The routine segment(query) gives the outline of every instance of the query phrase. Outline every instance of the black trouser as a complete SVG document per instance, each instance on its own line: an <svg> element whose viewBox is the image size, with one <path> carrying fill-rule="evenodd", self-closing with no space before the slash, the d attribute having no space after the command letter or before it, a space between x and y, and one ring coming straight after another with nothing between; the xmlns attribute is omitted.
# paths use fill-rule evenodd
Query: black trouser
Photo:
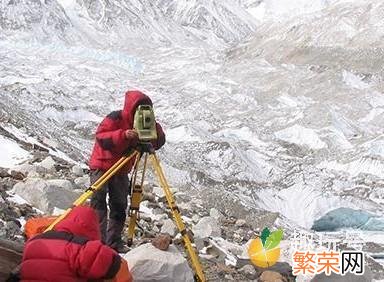
<svg viewBox="0 0 384 282"><path fill-rule="evenodd" d="M98 212L101 235L103 241L112 247L121 242L121 234L123 230L126 218L126 213L128 201L127 200L130 190L130 184L127 174L121 175L116 174L109 179L101 188L92 195L91 202L91 206ZM91 170L90 177L90 181L93 183L104 174L105 171L99 170ZM107 209L106 196L108 192L109 197L108 201L109 211L109 222L107 218Z"/></svg>

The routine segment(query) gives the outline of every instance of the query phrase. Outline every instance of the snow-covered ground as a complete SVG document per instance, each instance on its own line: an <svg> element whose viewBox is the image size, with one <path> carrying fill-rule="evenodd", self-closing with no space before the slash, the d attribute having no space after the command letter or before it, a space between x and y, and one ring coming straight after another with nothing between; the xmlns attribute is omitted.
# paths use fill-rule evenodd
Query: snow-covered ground
<svg viewBox="0 0 384 282"><path fill-rule="evenodd" d="M4 137L0 135L1 152L0 157L0 167L9 168L13 167L18 164L22 162L27 160L30 156L29 152L20 147L16 142L8 138Z"/></svg>
<svg viewBox="0 0 384 282"><path fill-rule="evenodd" d="M384 214L384 151L383 138L384 106L383 67L384 4L379 0L359 1L303 1L238 1L228 10L228 1L156 1L157 6L148 1L52 1L48 4L34 2L30 9L21 2L4 4L0 14L0 123L14 126L2 127L9 132L22 132L31 140L66 158L86 163L92 145L95 128L104 115L123 106L123 92L130 88L140 88L153 98L157 118L164 126L169 141L159 153L170 182L206 200L206 205L226 206L239 200L245 210L262 209L277 213L294 227L310 229L314 222L333 210L343 207L366 211L381 218ZM8 167L28 158L28 154L9 139L2 136L0 166Z"/></svg>

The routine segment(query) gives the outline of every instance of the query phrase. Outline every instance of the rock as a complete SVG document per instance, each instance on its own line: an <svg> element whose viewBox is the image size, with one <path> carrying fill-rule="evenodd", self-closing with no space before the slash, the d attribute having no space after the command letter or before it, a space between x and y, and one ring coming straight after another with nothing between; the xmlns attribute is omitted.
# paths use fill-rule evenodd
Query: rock
<svg viewBox="0 0 384 282"><path fill-rule="evenodd" d="M10 220L12 221L7 221L5 225L6 236L9 238L13 238L14 236L22 234L20 229L21 225L18 221L14 220Z"/></svg>
<svg viewBox="0 0 384 282"><path fill-rule="evenodd" d="M365 269L366 272L368 268L372 273L373 277L374 280L383 281L384 281L384 265L377 260L378 259L374 259L371 257L372 256L367 254L365 257L365 264L366 262Z"/></svg>
<svg viewBox="0 0 384 282"><path fill-rule="evenodd" d="M214 218L209 216L210 217L205 217L201 218L199 222L194 226L192 230L196 238L206 238L211 236L216 237L220 237L221 235L221 231L218 220Z"/></svg>
<svg viewBox="0 0 384 282"><path fill-rule="evenodd" d="M166 196L165 195L163 189L159 187L155 187L153 188L153 192L157 197L161 198Z"/></svg>
<svg viewBox="0 0 384 282"><path fill-rule="evenodd" d="M374 281L372 272L369 267L365 267L364 272L364 274L360 275L356 275L352 273L349 273L349 272L344 275L336 274L332 272L331 275L328 276L324 273L319 274L315 275L311 281L312 282L342 282L346 281L351 282L369 282Z"/></svg>
<svg viewBox="0 0 384 282"><path fill-rule="evenodd" d="M70 180L60 179L49 179L51 180L46 180L46 183L51 186L55 186L59 188L63 188L69 190L73 190L74 188L72 182L68 181Z"/></svg>
<svg viewBox="0 0 384 282"><path fill-rule="evenodd" d="M262 282L287 282L287 279L281 275L281 274L277 272L271 271L267 270L269 271L264 271L259 278L259 281Z"/></svg>
<svg viewBox="0 0 384 282"><path fill-rule="evenodd" d="M200 217L196 214L195 213L192 217L192 221L195 223L197 223L200 219Z"/></svg>
<svg viewBox="0 0 384 282"><path fill-rule="evenodd" d="M5 192L6 191L12 189L12 188L18 181L15 180L15 179L8 177L6 178L0 178L0 193L5 199L7 196Z"/></svg>
<svg viewBox="0 0 384 282"><path fill-rule="evenodd" d="M162 251L158 249L151 244L144 244L129 252L123 256L127 261L132 275L134 278L135 282L164 281L175 282L182 281L193 282L194 280L192 271L188 264L187 260L182 256L175 246L171 245L169 246L168 251Z"/></svg>
<svg viewBox="0 0 384 282"><path fill-rule="evenodd" d="M191 203L180 202L178 205L179 209L181 214L190 214L193 209Z"/></svg>
<svg viewBox="0 0 384 282"><path fill-rule="evenodd" d="M9 176L11 175L8 173L8 169L0 167L0 178L10 177Z"/></svg>
<svg viewBox="0 0 384 282"><path fill-rule="evenodd" d="M159 249L163 251L165 251L167 250L169 246L172 241L172 240L169 234L161 234L157 236L151 241L152 245Z"/></svg>
<svg viewBox="0 0 384 282"><path fill-rule="evenodd" d="M19 207L15 205L15 206L12 207L13 212L15 213L17 218L21 217L22 216L21 211Z"/></svg>
<svg viewBox="0 0 384 282"><path fill-rule="evenodd" d="M233 235L233 240L237 243L239 243L243 242L244 237L240 234L237 232L236 231Z"/></svg>
<svg viewBox="0 0 384 282"><path fill-rule="evenodd" d="M165 215L167 218L166 214L164 214L164 210L160 208L156 208L152 210L152 212L154 215ZM159 217L160 219L160 216Z"/></svg>
<svg viewBox="0 0 384 282"><path fill-rule="evenodd" d="M17 218L21 215L17 213L19 212L16 208L16 210L10 205L6 202L2 202L4 203L0 203L0 219L7 221L12 220L13 218Z"/></svg>
<svg viewBox="0 0 384 282"><path fill-rule="evenodd" d="M30 171L28 174L28 178L41 178L42 176L41 174L35 171Z"/></svg>
<svg viewBox="0 0 384 282"><path fill-rule="evenodd" d="M233 281L234 279L232 275L228 274L227 274L223 277L227 280Z"/></svg>
<svg viewBox="0 0 384 282"><path fill-rule="evenodd" d="M237 227L242 227L246 225L246 220L242 219L238 219L235 224Z"/></svg>
<svg viewBox="0 0 384 282"><path fill-rule="evenodd" d="M12 170L11 173L11 177L16 180L22 180L26 177L24 173Z"/></svg>
<svg viewBox="0 0 384 282"><path fill-rule="evenodd" d="M253 279L254 278L255 278L257 273L254 266L249 264L244 266L239 270L239 271L245 275L249 278Z"/></svg>
<svg viewBox="0 0 384 282"><path fill-rule="evenodd" d="M237 255L239 252L240 254L242 250L241 246L225 240L223 238L217 237L215 238L209 239L209 246L207 246L206 251L209 254L215 255L216 256L218 261L219 261L225 262L226 265L230 265L239 268L251 262L248 260L244 261L240 261L240 260Z"/></svg>
<svg viewBox="0 0 384 282"><path fill-rule="evenodd" d="M267 269L270 271L271 271L279 273L284 277L294 278L296 276L293 276L292 271L292 267L289 263L285 262L281 262L279 261Z"/></svg>
<svg viewBox="0 0 384 282"><path fill-rule="evenodd" d="M159 203L155 202L149 202L147 206L148 208L152 209L159 208L159 206L160 208Z"/></svg>
<svg viewBox="0 0 384 282"><path fill-rule="evenodd" d="M193 201L192 197L191 197L190 193L178 192L174 194L176 202L178 203L183 202L185 203Z"/></svg>
<svg viewBox="0 0 384 282"><path fill-rule="evenodd" d="M212 217L216 219L216 220L220 220L223 216L217 209L213 208L211 208L210 211L210 217Z"/></svg>
<svg viewBox="0 0 384 282"><path fill-rule="evenodd" d="M45 158L39 165L43 167L49 171L51 171L55 170L55 165L56 163L51 156L49 156Z"/></svg>
<svg viewBox="0 0 384 282"><path fill-rule="evenodd" d="M146 222L151 223L152 221L152 219L149 215L143 214L140 215L140 220L142 220Z"/></svg>
<svg viewBox="0 0 384 282"><path fill-rule="evenodd" d="M156 198L154 194L153 193L145 192L144 192L142 196L142 201L156 202Z"/></svg>
<svg viewBox="0 0 384 282"><path fill-rule="evenodd" d="M83 175L85 176L77 177L74 181L74 182L78 188L83 189L87 188L91 185L90 183L90 179L88 175Z"/></svg>
<svg viewBox="0 0 384 282"><path fill-rule="evenodd" d="M160 231L160 230L155 224L152 229L154 231L152 232L159 233Z"/></svg>
<svg viewBox="0 0 384 282"><path fill-rule="evenodd" d="M1 220L0 221L0 238L5 238L7 237L7 233L6 231L4 222Z"/></svg>
<svg viewBox="0 0 384 282"><path fill-rule="evenodd" d="M12 191L20 196L33 206L37 208L46 213L51 214L55 206L61 209L67 209L78 197L80 195L70 189L63 187L59 187L50 183L58 184L55 182L51 182L40 179L29 179L24 183L20 182L14 186Z"/></svg>
<svg viewBox="0 0 384 282"><path fill-rule="evenodd" d="M2 239L0 239L0 281L6 281L11 271L18 265L19 265L22 259L23 245L15 242Z"/></svg>
<svg viewBox="0 0 384 282"><path fill-rule="evenodd" d="M147 229L149 230L144 230L144 232L143 236L146 238L154 238L156 237L156 233L152 230L151 230Z"/></svg>
<svg viewBox="0 0 384 282"><path fill-rule="evenodd" d="M33 214L35 214L35 212L32 207L28 204L24 204L26 203L22 204L19 204L18 207L19 211L20 209L21 216L25 216L23 217Z"/></svg>
<svg viewBox="0 0 384 282"><path fill-rule="evenodd" d="M143 192L153 193L153 185L150 184L146 181L144 181L143 186Z"/></svg>
<svg viewBox="0 0 384 282"><path fill-rule="evenodd" d="M34 165L28 164L21 164L23 165L19 165L13 168L12 170L17 172L21 172L22 174L27 175L32 171L36 171L36 167Z"/></svg>
<svg viewBox="0 0 384 282"><path fill-rule="evenodd" d="M172 220L171 219L167 219L163 221L163 224L161 228L161 232L163 233L167 233L171 236L174 237L176 235L177 231L176 227Z"/></svg>
<svg viewBox="0 0 384 282"><path fill-rule="evenodd" d="M82 168L78 165L74 165L71 169L71 171L75 176L82 177L84 174L84 172Z"/></svg>

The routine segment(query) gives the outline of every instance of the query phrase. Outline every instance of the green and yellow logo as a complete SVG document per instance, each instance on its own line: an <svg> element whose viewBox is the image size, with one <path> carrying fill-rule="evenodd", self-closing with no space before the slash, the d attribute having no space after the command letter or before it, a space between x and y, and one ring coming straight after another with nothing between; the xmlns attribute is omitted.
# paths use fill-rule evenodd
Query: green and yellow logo
<svg viewBox="0 0 384 282"><path fill-rule="evenodd" d="M283 237L283 230L281 229L272 232L266 227L262 232L260 237L252 240L250 245L248 249L248 253L251 260L253 264L259 267L266 268L271 266L276 263L280 256L280 249L279 245L281 240Z"/></svg>

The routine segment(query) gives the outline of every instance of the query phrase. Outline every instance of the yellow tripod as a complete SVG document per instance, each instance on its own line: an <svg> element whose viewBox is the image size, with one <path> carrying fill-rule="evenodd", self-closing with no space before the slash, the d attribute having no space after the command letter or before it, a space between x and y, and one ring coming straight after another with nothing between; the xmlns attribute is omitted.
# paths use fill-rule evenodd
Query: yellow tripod
<svg viewBox="0 0 384 282"><path fill-rule="evenodd" d="M195 272L196 277L198 281L205 282L205 277L197 255L187 234L185 225L182 219L174 198L166 179L157 156L155 154L154 150L150 149L146 143L140 149L129 152L118 161L82 194L73 204L70 208L69 208L52 223L45 231L52 230L54 226L68 215L74 207L82 205L94 192L98 190L114 175L132 159L135 157L135 161L132 184L131 202L129 212L130 219L128 229L128 244L132 244L133 237L137 219L139 214L139 207L142 196L142 190L147 163L148 156L150 156L152 163L160 184L164 191L169 207L171 210L177 227L183 238L186 249L190 257L192 266ZM137 172L138 170L140 159L144 154L144 166L140 185L136 185Z"/></svg>

